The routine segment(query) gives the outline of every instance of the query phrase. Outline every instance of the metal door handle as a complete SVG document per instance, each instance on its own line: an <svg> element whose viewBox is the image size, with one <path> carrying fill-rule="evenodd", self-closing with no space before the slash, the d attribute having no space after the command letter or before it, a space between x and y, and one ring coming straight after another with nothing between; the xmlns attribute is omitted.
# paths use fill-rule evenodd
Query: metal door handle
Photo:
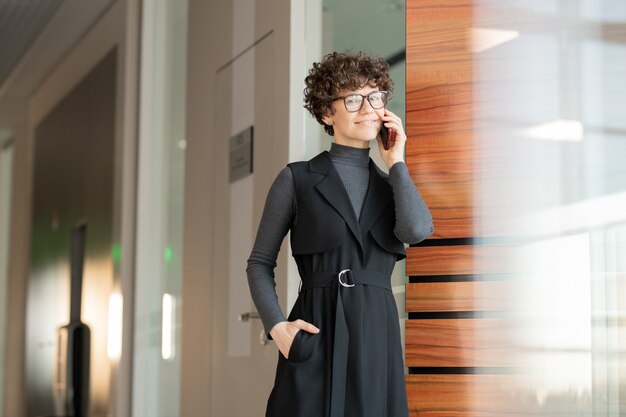
<svg viewBox="0 0 626 417"><path fill-rule="evenodd" d="M247 312L239 315L239 321L242 322L246 322L250 320L251 319L260 319L260 315L256 312ZM266 345L270 342L269 341L266 334L264 330L261 330L259 337L259 341L261 345Z"/></svg>
<svg viewBox="0 0 626 417"><path fill-rule="evenodd" d="M258 312L247 312L239 315L239 321L242 322L246 322L250 320L248 319L260 319L260 314L259 316Z"/></svg>

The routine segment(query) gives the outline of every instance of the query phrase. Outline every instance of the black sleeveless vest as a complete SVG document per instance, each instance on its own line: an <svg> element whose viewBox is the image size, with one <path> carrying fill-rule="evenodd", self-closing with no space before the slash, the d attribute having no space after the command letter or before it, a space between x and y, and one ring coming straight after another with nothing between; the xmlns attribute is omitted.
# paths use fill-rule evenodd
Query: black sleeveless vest
<svg viewBox="0 0 626 417"><path fill-rule="evenodd" d="M297 202L297 221L291 231L291 245L294 258L302 255L321 254L328 251L339 250L344 252L343 259L352 258L349 265L339 265L335 267L370 268L377 270L385 270L388 263L384 266L377 262L372 262L371 256L386 258L393 263L406 257L404 244L394 235L395 215L395 208L392 188L387 174L381 171L370 158L369 165L370 174L368 187L359 221L353 209L349 197L328 153L324 151L309 161L297 162L288 164L293 173Z"/></svg>
<svg viewBox="0 0 626 417"><path fill-rule="evenodd" d="M289 321L303 319L321 329L317 335L301 330L294 336L287 359L280 352L274 388L268 401L266 417L357 417L408 417L408 411L398 314L390 280L395 262L406 257L404 245L394 234L395 210L392 188L388 177L369 159L369 185L358 222L345 188L327 151L310 160L288 164L293 173L297 204L297 218L291 229L291 247L302 281L298 297L288 317Z"/></svg>

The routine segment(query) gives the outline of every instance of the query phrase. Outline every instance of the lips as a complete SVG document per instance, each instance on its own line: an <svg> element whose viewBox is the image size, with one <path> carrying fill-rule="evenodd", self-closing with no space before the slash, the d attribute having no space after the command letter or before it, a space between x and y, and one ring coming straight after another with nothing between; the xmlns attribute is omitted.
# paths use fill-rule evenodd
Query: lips
<svg viewBox="0 0 626 417"><path fill-rule="evenodd" d="M366 119L368 120L364 120L356 122L354 123L357 125L369 125L378 123L380 121L377 119Z"/></svg>

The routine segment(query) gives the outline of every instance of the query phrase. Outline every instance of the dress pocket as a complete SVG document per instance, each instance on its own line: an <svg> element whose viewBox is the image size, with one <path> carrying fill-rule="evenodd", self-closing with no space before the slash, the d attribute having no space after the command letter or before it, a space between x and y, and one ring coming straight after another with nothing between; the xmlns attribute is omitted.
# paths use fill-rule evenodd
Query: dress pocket
<svg viewBox="0 0 626 417"><path fill-rule="evenodd" d="M307 360L311 357L313 348L313 339L316 335L308 332L304 330L299 330L296 334L293 340L289 350L288 357L287 361L294 363L303 362Z"/></svg>

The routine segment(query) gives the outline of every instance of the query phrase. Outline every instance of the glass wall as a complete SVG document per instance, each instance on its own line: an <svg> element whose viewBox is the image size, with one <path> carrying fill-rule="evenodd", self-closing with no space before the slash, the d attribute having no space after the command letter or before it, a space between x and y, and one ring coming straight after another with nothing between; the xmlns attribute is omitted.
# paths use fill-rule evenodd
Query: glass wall
<svg viewBox="0 0 626 417"><path fill-rule="evenodd" d="M476 2L472 49L476 55L474 112L479 140L477 162L485 176L480 179L477 191L481 201L477 235L494 237L511 245L508 269L522 288L517 294L523 325L518 329L520 363L530 378L514 394L523 409L538 415L623 416L626 410L626 105L626 2L610 0L509 0L500 2Z"/></svg>
<svg viewBox="0 0 626 417"><path fill-rule="evenodd" d="M174 416L179 415L180 379L181 292L182 278L184 171L186 141L185 137L187 1L159 1L143 3L141 59L138 195L135 304L135 327L133 373L133 416L143 417Z"/></svg>
<svg viewBox="0 0 626 417"><path fill-rule="evenodd" d="M0 413L4 410L5 356L6 315L7 307L7 293L9 258L10 221L9 223L12 188L13 156L13 145L11 141L7 139L4 143L0 142Z"/></svg>

